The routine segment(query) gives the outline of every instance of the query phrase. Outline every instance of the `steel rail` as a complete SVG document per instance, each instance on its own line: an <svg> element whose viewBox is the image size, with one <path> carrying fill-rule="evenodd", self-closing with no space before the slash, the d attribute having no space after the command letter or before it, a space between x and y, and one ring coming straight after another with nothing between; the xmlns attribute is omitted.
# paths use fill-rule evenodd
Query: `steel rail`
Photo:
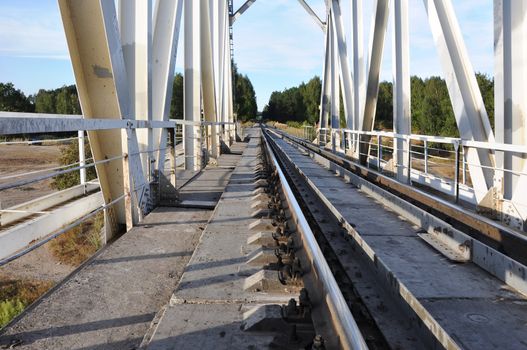
<svg viewBox="0 0 527 350"><path fill-rule="evenodd" d="M280 166L266 137L264 137L265 143L273 165L277 172L280 180L281 186L296 224L301 234L305 249L309 257L319 279L321 281L327 295L327 299L328 305L337 322L335 325L345 348L354 350L361 349L368 349L365 341L357 325L342 293L321 250L311 229L288 183L285 175Z"/></svg>
<svg viewBox="0 0 527 350"><path fill-rule="evenodd" d="M445 219L454 226L459 228L474 238L499 251L522 264L527 266L527 256L525 252L527 245L527 236L515 230L476 213L472 212L446 200L432 195L422 190L400 182L379 172L363 166L334 153L304 140L297 138L277 129L267 129L273 132L343 168L348 171L386 190L423 209L433 212L435 216Z"/></svg>

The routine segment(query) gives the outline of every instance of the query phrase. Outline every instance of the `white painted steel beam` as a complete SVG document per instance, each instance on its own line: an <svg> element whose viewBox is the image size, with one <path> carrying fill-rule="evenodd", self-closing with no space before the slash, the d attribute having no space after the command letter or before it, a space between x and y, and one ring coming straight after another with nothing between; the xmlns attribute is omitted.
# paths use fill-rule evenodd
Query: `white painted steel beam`
<svg viewBox="0 0 527 350"><path fill-rule="evenodd" d="M324 23L316 13L305 1L306 0L297 0L315 22L321 29L323 31L327 30L326 29L326 23Z"/></svg>
<svg viewBox="0 0 527 350"><path fill-rule="evenodd" d="M152 120L152 66L151 62L152 44L152 0L120 0L119 5L120 14L119 19L122 49L128 80L128 88L130 96L130 104L129 111L130 119L143 120ZM153 131L149 129L137 131L140 152L148 152L141 155L143 171L147 178L151 179L151 161L153 157Z"/></svg>
<svg viewBox="0 0 527 350"><path fill-rule="evenodd" d="M352 43L353 51L352 55L354 92L354 111L353 116L354 120L353 125L353 130L359 130L361 121L362 112L364 108L365 84L365 67L363 43L363 23L362 0L355 0L351 2L352 22Z"/></svg>
<svg viewBox="0 0 527 350"><path fill-rule="evenodd" d="M353 125L354 121L353 112L354 114L353 87L353 78L352 78L349 66L349 59L344 29L340 4L339 0L332 0L332 8L331 13L334 32L336 45L338 50L338 57L340 81L341 85L346 122L346 128L354 129Z"/></svg>
<svg viewBox="0 0 527 350"><path fill-rule="evenodd" d="M201 73L200 66L201 62L200 37L200 33L201 27L200 23L201 15L200 13L201 1L189 0L185 0L184 11L184 64L185 68L184 77L184 114L185 120L197 122L201 121ZM200 128L193 126L184 126L185 163L186 170L200 170L201 164Z"/></svg>
<svg viewBox="0 0 527 350"><path fill-rule="evenodd" d="M230 17L230 21L231 25L235 23L235 21L253 5L256 1L257 0L248 0L242 5L241 5L239 9ZM218 0L221 1L223 0Z"/></svg>
<svg viewBox="0 0 527 350"><path fill-rule="evenodd" d="M330 85L331 73L330 75L332 62L331 57L331 31L326 28L325 39L325 55L323 67L322 80L320 110L319 127L323 129L328 128L329 124L330 102L331 87ZM330 16L328 11L327 22L329 28L330 22Z"/></svg>
<svg viewBox="0 0 527 350"><path fill-rule="evenodd" d="M209 0L201 0L201 27L200 31L201 69L202 94L203 100L204 121L216 122L217 111L216 108L216 98L215 81L214 62L212 42L211 23L211 8ZM210 126L206 128L207 137L208 151L210 156L216 159L219 155L219 140L216 126Z"/></svg>
<svg viewBox="0 0 527 350"><path fill-rule="evenodd" d="M496 142L514 145L527 145L527 101L525 94L527 87L527 2L520 0L495 0L494 4L495 58L495 128ZM496 152L496 165L498 169L506 169L514 171L516 175L509 172L498 172L495 177L495 185L501 192L502 197L506 200L512 200L512 204L524 223L527 219L527 176L518 174L527 172L527 163L524 155L511 153Z"/></svg>
<svg viewBox="0 0 527 350"><path fill-rule="evenodd" d="M494 142L494 137L472 65L469 59L458 22L450 0L423 0L426 8L430 25L436 46L438 50L440 59L461 138L467 140ZM493 176L492 171L481 167L494 167L494 156L486 150L479 150L469 149L467 153L470 174L478 203L486 196L493 183Z"/></svg>
<svg viewBox="0 0 527 350"><path fill-rule="evenodd" d="M174 72L178 46L183 4L183 0L156 0L152 54L153 55L152 62L152 120L157 121L166 121L169 119L173 90ZM166 129L153 129L154 150L158 149L156 158L158 171L163 171L164 161L166 153L167 141L167 133Z"/></svg>
<svg viewBox="0 0 527 350"><path fill-rule="evenodd" d="M328 29L330 32L330 58L331 62L330 71L330 104L331 126L332 129L340 129L340 87L339 66L338 45L337 40L334 29L334 22L330 10L330 20L328 24ZM333 143L334 147L335 145L334 141Z"/></svg>
<svg viewBox="0 0 527 350"><path fill-rule="evenodd" d="M59 230L63 227L95 210L103 205L103 200L101 192L97 192L81 199L75 201L36 218L13 227L0 233L0 259L6 258L14 254L18 251L28 246L32 242L43 238Z"/></svg>
<svg viewBox="0 0 527 350"><path fill-rule="evenodd" d="M59 0L59 5L75 76L80 102L84 117L88 119L96 117L113 119L117 120L129 116L129 97L128 82L118 27L115 5L113 1L71 0ZM126 147L120 130L107 130L88 133L94 159L99 160L114 157L123 153L123 146ZM108 164L97 166L97 172L105 202L109 203L123 194L123 162L115 161ZM112 224L127 222L123 203L117 203L110 214Z"/></svg>
<svg viewBox="0 0 527 350"><path fill-rule="evenodd" d="M360 123L359 130L368 131L373 130L378 95L380 71L384 49L385 39L388 21L390 0L375 0L374 12L372 20L372 27L370 35L370 50L368 64L368 73L364 109Z"/></svg>
<svg viewBox="0 0 527 350"><path fill-rule="evenodd" d="M409 29L408 6L408 0L393 0L394 11L393 30L393 45L392 49L393 55L392 63L393 69L393 118L394 132L397 134L411 134L411 93L409 49ZM396 175L398 180L406 183L408 180L408 175L409 159L408 155L410 151L409 142L402 139L398 138L394 140L394 158L396 166Z"/></svg>
<svg viewBox="0 0 527 350"><path fill-rule="evenodd" d="M377 104L380 75L380 71L382 60L389 14L390 0L376 0L375 3L370 36L370 51L367 70L368 74L367 81L364 105L364 109L361 114L359 130L368 131L373 130ZM365 164L369 151L369 138L365 138L359 146L361 163Z"/></svg>

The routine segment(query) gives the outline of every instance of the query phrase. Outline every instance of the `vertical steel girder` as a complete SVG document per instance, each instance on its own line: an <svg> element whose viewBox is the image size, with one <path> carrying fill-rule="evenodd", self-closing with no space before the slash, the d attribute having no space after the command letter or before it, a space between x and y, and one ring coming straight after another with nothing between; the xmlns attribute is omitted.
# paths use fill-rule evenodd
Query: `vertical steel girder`
<svg viewBox="0 0 527 350"><path fill-rule="evenodd" d="M201 66L201 73L203 100L204 120L215 123L217 115L214 63L212 40L213 38L211 20L211 5L209 0L201 0L201 30L200 34ZM219 135L217 131L217 126L214 125L206 128L208 137L207 141L210 142L209 148L210 154L213 158L219 157Z"/></svg>
<svg viewBox="0 0 527 350"><path fill-rule="evenodd" d="M338 52L338 58L341 88L342 89L343 101L346 119L346 127L350 129L354 129L354 124L353 85L352 78L349 66L349 62L342 18L340 3L338 0L332 0L331 15L335 39Z"/></svg>
<svg viewBox="0 0 527 350"><path fill-rule="evenodd" d="M376 0L374 8L374 15L372 19L372 23L370 49L370 53L367 70L368 74L365 100L364 105L364 109L361 114L362 116L360 121L359 130L366 131L370 131L373 129L376 110L380 77L380 71L383 55L386 32L388 21L390 0ZM366 162L369 151L369 138L364 137L364 142L360 144L359 148L361 154L360 158L362 163Z"/></svg>
<svg viewBox="0 0 527 350"><path fill-rule="evenodd" d="M495 127L496 141L500 143L525 145L527 141L527 101L525 95L527 80L527 3L522 0L494 0L495 80ZM502 192L501 197L507 200L511 200L523 223L527 218L527 177L518 173L527 173L527 163L523 157L511 153L496 152L496 165L498 169L508 169L516 173L497 171L495 178L495 186ZM514 211L506 208L508 212Z"/></svg>
<svg viewBox="0 0 527 350"><path fill-rule="evenodd" d="M122 49L114 1L70 0L59 0L59 5L75 76L79 98L84 117L88 119L95 118L122 119L130 118L128 82ZM115 161L96 167L105 202L109 203L123 195L126 182L130 182L130 191L138 190L143 198L145 194L144 178L142 171L125 178L124 161ZM109 130L105 131L90 131L88 134L95 162L123 154L123 149L130 154L130 149L137 148L137 137L131 129L128 136L119 130ZM118 223L127 224L127 211L122 201L114 205L109 211L109 226L115 228ZM139 157L127 157L135 165ZM108 233L114 232L113 228Z"/></svg>
<svg viewBox="0 0 527 350"><path fill-rule="evenodd" d="M351 2L352 20L352 38L353 56L352 54L354 93L354 111L353 116L354 120L353 125L354 130L359 130L362 117L362 112L364 108L365 82L364 66L365 64L364 60L363 39L362 0L355 0Z"/></svg>
<svg viewBox="0 0 527 350"><path fill-rule="evenodd" d="M200 35L201 1L189 0L185 0L184 9L184 64L185 68L184 81L184 116L186 121L196 122L200 122L201 118L201 73L200 66L201 62ZM185 124L184 132L185 166L186 170L199 170L201 166L201 162L200 127Z"/></svg>
<svg viewBox="0 0 527 350"><path fill-rule="evenodd" d="M411 88L409 62L409 31L408 8L408 0L394 0L393 41L393 75L394 79L393 90L393 118L394 132L397 134L411 134ZM398 138L394 140L394 159L396 163L396 175L398 180L405 183L408 182L409 152L410 152L409 141Z"/></svg>
<svg viewBox="0 0 527 350"><path fill-rule="evenodd" d="M487 142L494 142L494 137L483 101L469 57L463 39L461 31L450 0L424 0L433 36L439 55L461 138L465 140L471 140ZM476 199L479 203L487 194L492 186L493 180L492 170L481 167L494 167L494 157L489 150L477 150L470 148L467 153L467 159Z"/></svg>
<svg viewBox="0 0 527 350"><path fill-rule="evenodd" d="M330 76L332 62L331 55L331 39L332 31L328 30L330 23L330 17L328 12L327 23L325 37L325 55L323 67L323 75L321 91L320 114L319 123L319 127L322 129L328 128L329 126L328 114L330 113L329 98L330 100L331 87L330 83L331 75Z"/></svg>
<svg viewBox="0 0 527 350"><path fill-rule="evenodd" d="M152 78L151 69L152 33L152 0L120 0L119 5L120 14L119 18L122 48L128 79L130 98L130 105L129 109L131 118L138 120L152 120ZM151 179L151 162L153 158L153 134L152 129L142 129L137 131L137 135L139 143L139 149L142 153L141 155L143 171L147 178Z"/></svg>
<svg viewBox="0 0 527 350"><path fill-rule="evenodd" d="M338 46L337 39L335 35L334 27L334 23L331 14L332 11L330 11L330 18L328 24L328 29L330 33L330 60L331 58L330 83L331 90L330 97L330 104L331 126L332 129L336 129L340 128L340 90L339 67Z"/></svg>
<svg viewBox="0 0 527 350"><path fill-rule="evenodd" d="M174 71L177 52L180 28L183 4L183 0L156 0L154 36L153 34L152 61L152 120L168 120L170 112L173 88ZM161 173L164 169L164 162L166 153L167 141L167 130L154 129L153 135L154 145L154 150L158 149L157 156L157 170Z"/></svg>
<svg viewBox="0 0 527 350"><path fill-rule="evenodd" d="M360 122L359 130L366 131L371 131L374 124L378 94L380 75L380 71L382 60L389 13L389 8L390 0L376 0L374 8L375 10L372 20L372 24L370 38L370 50L367 71L368 72L364 109L362 113L362 119Z"/></svg>

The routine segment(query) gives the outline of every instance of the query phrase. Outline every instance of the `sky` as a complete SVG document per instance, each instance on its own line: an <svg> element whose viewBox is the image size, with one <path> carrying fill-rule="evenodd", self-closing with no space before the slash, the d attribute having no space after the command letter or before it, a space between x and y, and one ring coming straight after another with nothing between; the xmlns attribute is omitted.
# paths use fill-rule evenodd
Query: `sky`
<svg viewBox="0 0 527 350"><path fill-rule="evenodd" d="M273 91L280 90L306 82L314 76L322 74L324 51L324 34L296 0L259 0L234 23L234 57L240 72L249 76L256 90L259 110L263 109ZM40 88L49 89L75 83L58 8L57 0L0 0L0 82L11 82L27 94L35 94ZM475 71L493 75L493 0L452 0L463 34L470 58ZM410 73L424 77L442 74L422 0L409 0L410 22ZM381 80L392 80L391 51L392 32L390 20L381 73ZM364 40L366 53L368 47L373 0L364 0ZM350 0L341 0L346 37L350 36ZM323 0L307 0L322 19L326 8ZM182 49L178 49L176 71L181 72L183 66ZM245 0L234 0L234 5L237 9ZM180 39L180 48L183 43Z"/></svg>

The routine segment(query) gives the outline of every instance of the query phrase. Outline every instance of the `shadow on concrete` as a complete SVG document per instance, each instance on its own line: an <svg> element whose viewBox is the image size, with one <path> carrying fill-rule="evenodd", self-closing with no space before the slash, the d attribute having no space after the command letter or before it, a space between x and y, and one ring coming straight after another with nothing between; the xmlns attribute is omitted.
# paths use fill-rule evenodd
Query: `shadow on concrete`
<svg viewBox="0 0 527 350"><path fill-rule="evenodd" d="M135 256L129 256L116 258L104 259L95 260L91 265L98 265L118 263L145 260L160 259L176 257L191 256L193 252L189 251L183 252L178 252L159 254L154 254Z"/></svg>
<svg viewBox="0 0 527 350"><path fill-rule="evenodd" d="M26 346L43 339L60 337L105 329L121 327L123 326L142 323L149 324L153 319L156 313L150 313L144 314L119 318L95 321L65 326L58 326L26 332L15 333L8 336L4 335L0 335L0 346L9 345L14 341L23 340L22 346ZM130 339L124 342L129 343Z"/></svg>

